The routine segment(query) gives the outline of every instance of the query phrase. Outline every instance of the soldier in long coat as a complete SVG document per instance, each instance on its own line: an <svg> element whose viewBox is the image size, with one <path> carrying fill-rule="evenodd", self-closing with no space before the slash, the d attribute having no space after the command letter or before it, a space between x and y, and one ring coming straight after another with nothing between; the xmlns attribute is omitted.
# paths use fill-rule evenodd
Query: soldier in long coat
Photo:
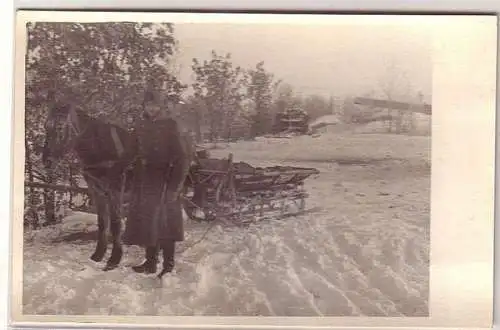
<svg viewBox="0 0 500 330"><path fill-rule="evenodd" d="M146 260L142 264L132 267L135 272L142 273L156 273L159 253L163 251L163 268L159 275L160 279L164 274L173 271L174 265L175 243L184 240L184 234L182 210L182 203L179 196L189 169L190 161L189 149L182 137L177 122L165 114L160 104L158 94L146 93L144 105L144 117L137 126L136 130L139 146L139 159L136 165L130 210L123 238L125 244L145 247Z"/></svg>

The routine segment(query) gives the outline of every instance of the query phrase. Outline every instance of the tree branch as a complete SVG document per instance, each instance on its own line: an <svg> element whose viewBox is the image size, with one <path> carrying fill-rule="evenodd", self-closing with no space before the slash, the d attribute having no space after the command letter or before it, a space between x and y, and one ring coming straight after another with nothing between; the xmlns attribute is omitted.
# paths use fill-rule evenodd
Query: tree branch
<svg viewBox="0 0 500 330"><path fill-rule="evenodd" d="M45 183L35 182L25 181L25 186L29 187L45 189L53 190L57 190L67 192L71 191L79 193L88 194L89 192L87 188L70 186L54 184L49 184Z"/></svg>

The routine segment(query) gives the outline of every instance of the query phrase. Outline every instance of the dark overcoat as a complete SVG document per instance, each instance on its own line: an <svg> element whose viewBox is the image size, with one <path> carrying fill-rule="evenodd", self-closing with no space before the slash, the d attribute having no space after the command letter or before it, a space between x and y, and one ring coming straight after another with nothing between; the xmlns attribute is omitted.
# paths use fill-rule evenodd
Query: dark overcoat
<svg viewBox="0 0 500 330"><path fill-rule="evenodd" d="M176 121L170 118L152 119L142 119L136 130L139 147L139 159L136 164L128 217L123 239L125 245L154 246L160 245L164 241L184 241L184 231L181 200L167 201L166 197L169 192L177 194L182 190L186 176L189 170L190 160L188 141L184 139Z"/></svg>

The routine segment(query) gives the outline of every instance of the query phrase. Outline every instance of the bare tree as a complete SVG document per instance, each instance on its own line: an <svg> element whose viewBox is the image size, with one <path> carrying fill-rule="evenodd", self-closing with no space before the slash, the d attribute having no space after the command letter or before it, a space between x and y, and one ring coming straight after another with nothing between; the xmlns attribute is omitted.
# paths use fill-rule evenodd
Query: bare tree
<svg viewBox="0 0 500 330"><path fill-rule="evenodd" d="M389 100L408 100L411 94L411 85L408 79L406 72L397 66L396 62L392 61L387 66L385 74L380 80L380 89L385 98ZM391 109L387 109L387 128L388 132L401 133L404 129L404 125L405 117L409 115L401 110Z"/></svg>

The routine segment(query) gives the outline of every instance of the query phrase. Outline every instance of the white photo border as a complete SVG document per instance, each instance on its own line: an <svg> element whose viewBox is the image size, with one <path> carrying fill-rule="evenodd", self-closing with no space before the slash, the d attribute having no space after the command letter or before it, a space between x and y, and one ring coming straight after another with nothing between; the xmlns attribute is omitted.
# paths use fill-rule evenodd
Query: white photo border
<svg viewBox="0 0 500 330"><path fill-rule="evenodd" d="M400 15L239 14L114 12L19 11L16 18L15 90L12 216L12 262L11 315L14 326L75 326L77 321L86 326L124 325L147 327L203 328L232 327L244 328L275 327L450 327L488 328L492 325L493 298L493 257L496 91L497 59L497 17L481 15ZM295 24L382 24L387 26L405 24L432 30L433 47L432 146L431 218L430 317L390 317L323 317L319 318L273 317L258 318L248 317L204 317L96 316L46 316L22 315L22 226L24 195L24 58L26 39L26 25L28 21L89 22L116 21L155 21L208 23L233 22L237 24L260 24L280 22Z"/></svg>

